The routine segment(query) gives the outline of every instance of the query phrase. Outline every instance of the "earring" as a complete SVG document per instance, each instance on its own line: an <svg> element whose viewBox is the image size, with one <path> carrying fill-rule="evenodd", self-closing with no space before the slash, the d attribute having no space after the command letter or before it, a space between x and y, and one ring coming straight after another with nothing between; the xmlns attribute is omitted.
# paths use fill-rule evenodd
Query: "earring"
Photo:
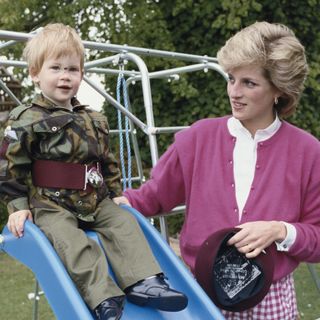
<svg viewBox="0 0 320 320"><path fill-rule="evenodd" d="M274 104L277 105L278 103L278 97L275 97L274 100Z"/></svg>

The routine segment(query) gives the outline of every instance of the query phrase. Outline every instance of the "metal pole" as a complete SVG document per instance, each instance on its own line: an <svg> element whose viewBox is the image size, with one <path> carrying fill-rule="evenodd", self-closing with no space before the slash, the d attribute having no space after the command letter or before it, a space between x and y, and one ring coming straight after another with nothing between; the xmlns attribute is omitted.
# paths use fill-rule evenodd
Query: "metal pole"
<svg viewBox="0 0 320 320"><path fill-rule="evenodd" d="M125 45L119 45L102 43L98 43L90 41L83 41L83 43L86 48L121 53L119 52L129 51L133 53L143 55L155 57L159 57L168 58L186 61L201 62L207 61L208 62L215 62L218 60L216 58L212 57L190 54L161 50L151 49L140 47L131 46ZM0 39L6 39L20 41L26 41L35 35L33 34L19 32L0 30Z"/></svg>
<svg viewBox="0 0 320 320"><path fill-rule="evenodd" d="M0 86L14 101L15 103L16 101L17 105L21 105L21 102L20 101L13 93L0 78Z"/></svg>
<svg viewBox="0 0 320 320"><path fill-rule="evenodd" d="M307 263L307 266L310 272L312 277L319 292L320 294L320 280L319 275L318 275L314 265L312 264Z"/></svg>
<svg viewBox="0 0 320 320"><path fill-rule="evenodd" d="M151 154L152 164L154 167L158 160L158 150L156 138L153 131L154 125L154 120L152 100L151 93L150 81L147 67L143 60L140 57L133 53L122 53L122 59L132 61L136 63L141 74L141 80L143 95L145 110L146 114L147 130L147 134L149 138L150 147L151 149Z"/></svg>
<svg viewBox="0 0 320 320"><path fill-rule="evenodd" d="M154 118L152 101L151 92L150 81L149 77L148 70L144 62L140 57L133 53L124 53L122 58L135 62L138 67L141 74L141 81L143 93L144 103L146 114L147 128L149 129L147 133L149 138L151 157L153 167L155 166L159 158L158 153L158 149L156 137L154 130L155 126L154 125ZM161 233L165 240L169 243L169 237L168 226L165 217L161 216L159 219L160 225L160 229Z"/></svg>
<svg viewBox="0 0 320 320"><path fill-rule="evenodd" d="M39 294L39 284L37 280L36 279L35 284L34 296L33 311L33 320L37 320L38 318L38 306L40 297Z"/></svg>
<svg viewBox="0 0 320 320"><path fill-rule="evenodd" d="M137 126L145 132L148 132L147 127L141 120L136 117L124 107L119 103L109 94L103 90L99 87L95 85L95 83L88 78L89 77L84 76L84 81L86 82L92 87L99 93L109 102L118 109L124 114L130 118Z"/></svg>

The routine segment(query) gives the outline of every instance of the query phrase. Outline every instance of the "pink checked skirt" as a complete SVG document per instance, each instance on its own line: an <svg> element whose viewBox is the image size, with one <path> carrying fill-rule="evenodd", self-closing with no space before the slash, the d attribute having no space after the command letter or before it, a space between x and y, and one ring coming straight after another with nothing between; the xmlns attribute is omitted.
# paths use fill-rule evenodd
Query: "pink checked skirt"
<svg viewBox="0 0 320 320"><path fill-rule="evenodd" d="M294 285L293 274L290 274L278 281L272 284L268 293L265 297L259 304L252 308L241 312L232 312L221 310L223 314L227 320L294 320L298 319L298 314L295 291Z"/></svg>

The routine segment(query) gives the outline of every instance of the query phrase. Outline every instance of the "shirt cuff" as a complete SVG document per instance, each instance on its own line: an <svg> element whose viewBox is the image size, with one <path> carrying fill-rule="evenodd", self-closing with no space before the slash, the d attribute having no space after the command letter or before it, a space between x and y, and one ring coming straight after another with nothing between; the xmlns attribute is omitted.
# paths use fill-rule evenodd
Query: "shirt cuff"
<svg viewBox="0 0 320 320"><path fill-rule="evenodd" d="M282 221L283 222L286 228L287 234L286 238L281 242L275 242L277 247L277 250L287 252L294 243L296 239L296 233L297 235L296 229L293 225Z"/></svg>
<svg viewBox="0 0 320 320"><path fill-rule="evenodd" d="M22 198L18 198L11 201L7 204L7 207L9 215L17 211L24 210L30 210L29 204L28 202L28 198L26 197L20 197Z"/></svg>

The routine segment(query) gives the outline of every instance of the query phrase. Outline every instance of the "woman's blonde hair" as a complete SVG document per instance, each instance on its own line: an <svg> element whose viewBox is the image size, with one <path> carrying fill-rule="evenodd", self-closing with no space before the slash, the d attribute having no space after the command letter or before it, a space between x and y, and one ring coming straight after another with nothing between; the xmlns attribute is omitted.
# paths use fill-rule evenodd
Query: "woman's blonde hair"
<svg viewBox="0 0 320 320"><path fill-rule="evenodd" d="M80 58L81 67L83 70L84 60L84 48L81 39L74 29L69 26L59 23L52 24L47 24L43 29L27 42L26 46L23 52L23 58L27 61L30 73L35 74L39 73L45 60L50 57L58 58L64 55L77 54Z"/></svg>
<svg viewBox="0 0 320 320"><path fill-rule="evenodd" d="M274 106L280 116L288 116L294 113L304 86L303 85L308 73L308 67L303 46L289 28L281 24L273 24L266 22L256 22L240 31L230 38L217 54L218 62L226 72L238 67L252 65L257 65L262 67L265 73L265 76L282 94Z"/></svg>

